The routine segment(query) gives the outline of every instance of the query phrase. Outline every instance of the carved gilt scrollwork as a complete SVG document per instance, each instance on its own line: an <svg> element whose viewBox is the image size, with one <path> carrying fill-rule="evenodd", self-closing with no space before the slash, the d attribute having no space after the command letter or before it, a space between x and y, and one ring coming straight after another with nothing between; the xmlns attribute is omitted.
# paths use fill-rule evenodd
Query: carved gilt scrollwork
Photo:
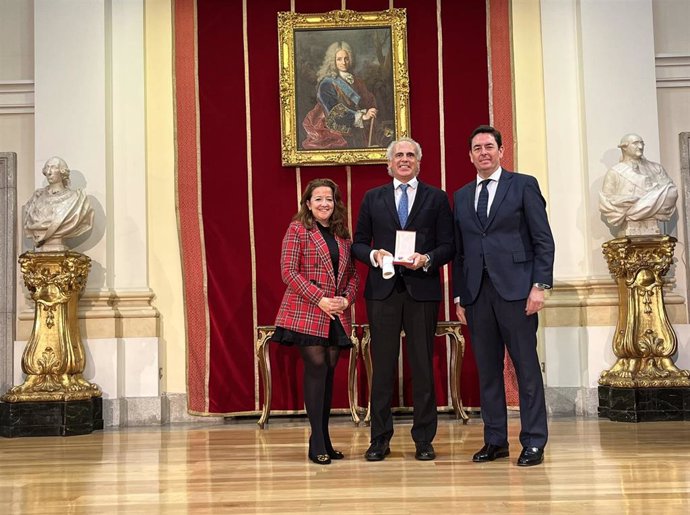
<svg viewBox="0 0 690 515"><path fill-rule="evenodd" d="M22 369L26 376L25 382L10 389L1 399L6 402L82 400L101 396L100 388L84 379L85 357L77 317L78 300L85 287L91 263L90 257L74 252L27 252L20 256L19 261L25 284L35 303L34 325L22 358Z"/></svg>
<svg viewBox="0 0 690 515"><path fill-rule="evenodd" d="M611 273L616 279L619 295L619 315L613 341L613 351L618 360L611 368L601 374L598 384L617 387L667 387L690 386L690 372L678 369L672 361L677 349L677 337L668 319L663 298L663 277L668 271L672 263L676 239L667 235L654 236L633 236L615 239L603 244L603 252Z"/></svg>

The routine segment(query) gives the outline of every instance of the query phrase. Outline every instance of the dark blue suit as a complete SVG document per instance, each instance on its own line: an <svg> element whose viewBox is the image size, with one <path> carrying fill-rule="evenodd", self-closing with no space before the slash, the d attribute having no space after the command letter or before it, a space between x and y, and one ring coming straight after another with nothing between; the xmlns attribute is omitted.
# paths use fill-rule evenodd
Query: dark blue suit
<svg viewBox="0 0 690 515"><path fill-rule="evenodd" d="M355 257L369 266L364 295L366 299L372 341L373 379L371 387L371 409L372 413L371 432L372 441L380 436L389 441L393 434L391 406L401 330L405 330L408 360L412 372L414 413L412 436L416 443L433 441L437 427L437 411L434 390L433 363L433 346L439 303L443 297L440 281L440 268L453 259L454 251L452 214L446 193L439 189L419 182L416 194L405 229L416 232L415 252L430 255L431 264L428 270L396 267L397 277L390 279L383 278L381 269L371 266L370 256L372 249L385 249L393 254L395 247L396 231L401 229L396 207L392 181L385 185L368 191L363 199L353 240L352 251Z"/></svg>
<svg viewBox="0 0 690 515"><path fill-rule="evenodd" d="M520 409L522 428L519 439L524 447L545 447L548 436L542 376L536 350L537 313L528 317L525 313L526 300L534 283L553 284L554 243L545 208L545 203L535 177L502 170L485 228L480 222L475 209L476 180L471 182L454 194L454 216L457 253L453 272L454 294L465 308L480 379L481 411L485 426L485 443L500 446L507 445L507 416L503 376L504 348L508 349L516 370L520 395Z"/></svg>

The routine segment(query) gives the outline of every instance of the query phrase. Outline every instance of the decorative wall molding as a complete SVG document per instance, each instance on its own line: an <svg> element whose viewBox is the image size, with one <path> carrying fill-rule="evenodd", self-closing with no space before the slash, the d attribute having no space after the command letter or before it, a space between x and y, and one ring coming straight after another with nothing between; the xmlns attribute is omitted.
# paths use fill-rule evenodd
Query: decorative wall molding
<svg viewBox="0 0 690 515"><path fill-rule="evenodd" d="M123 291L93 291L86 290L80 299L78 314L80 318L109 318L113 316L120 318L143 318L158 317L158 312L151 304L155 294L149 290ZM19 315L20 320L33 320L33 306L29 309L24 309Z"/></svg>
<svg viewBox="0 0 690 515"><path fill-rule="evenodd" d="M30 114L34 113L35 102L34 101L34 80L15 80L7 81L0 81L0 115L5 114Z"/></svg>
<svg viewBox="0 0 690 515"><path fill-rule="evenodd" d="M17 157L15 152L0 152L0 328L0 391L4 392L12 385L13 371L13 343L15 336L15 311L16 253L16 191Z"/></svg>
<svg viewBox="0 0 690 515"><path fill-rule="evenodd" d="M619 303L617 286L612 279L603 276L583 279L575 279L567 281L556 281L553 289L546 299L545 307L540 316L540 324L546 327L577 327L614 326L618 317L618 309ZM688 324L688 316L686 300L684 296L674 291L676 283L675 277L667 277L663 288L664 292L664 301L669 318L673 324Z"/></svg>
<svg viewBox="0 0 690 515"><path fill-rule="evenodd" d="M559 387L545 386L545 392L547 412L550 416L576 416L580 417L597 416L598 406L598 393L597 388L579 387Z"/></svg>
<svg viewBox="0 0 690 515"><path fill-rule="evenodd" d="M103 400L103 419L106 427L163 426L178 423L212 425L223 425L233 420L234 416L225 417L216 415L195 415L188 412L187 393L164 393L159 397L130 399L124 398ZM583 387L555 387L545 386L547 411L550 416L575 416L580 417L597 416L598 399L597 388ZM334 410L333 415L342 415L343 420L350 412L346 410ZM238 415L242 417L259 417L260 411Z"/></svg>
<svg viewBox="0 0 690 515"><path fill-rule="evenodd" d="M690 87L690 54L659 54L655 56L656 78L656 84L657 88L685 88Z"/></svg>
<svg viewBox="0 0 690 515"><path fill-rule="evenodd" d="M690 249L690 244L688 238L690 235L690 132L681 132L679 135L679 149L681 184L682 196L679 208L679 216L683 218L685 230L685 242L679 242L683 247L686 257ZM686 274L690 278L690 264L686 261ZM690 291L685 293L690 294Z"/></svg>
<svg viewBox="0 0 690 515"><path fill-rule="evenodd" d="M618 305L618 292L616 283L613 279L606 277L597 278L577 279L569 281L556 281L552 292L546 301L546 307L604 306ZM673 291L677 280L673 277L666 277L664 283L664 295L666 304L685 304L685 298Z"/></svg>
<svg viewBox="0 0 690 515"><path fill-rule="evenodd" d="M151 305L155 295L151 290L86 290L80 300L78 311L82 336L89 338L101 338L158 337L160 332L159 321L159 311ZM27 296L23 308L18 311L17 317L19 321L17 336L17 340L26 340L30 335L33 323L34 313L33 301Z"/></svg>

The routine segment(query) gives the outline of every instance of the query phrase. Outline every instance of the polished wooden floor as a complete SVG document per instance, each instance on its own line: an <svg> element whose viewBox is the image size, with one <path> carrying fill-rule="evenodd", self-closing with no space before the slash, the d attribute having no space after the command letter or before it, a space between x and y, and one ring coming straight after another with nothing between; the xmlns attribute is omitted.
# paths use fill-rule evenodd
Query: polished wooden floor
<svg viewBox="0 0 690 515"><path fill-rule="evenodd" d="M347 458L325 467L306 461L307 422L303 419L272 418L266 430L258 429L254 420L237 420L219 425L107 430L84 436L0 439L0 513L32 514L181 513L366 513L404 514L497 513L526 514L544 513L643 514L690 513L690 422L625 424L590 418L558 418L550 421L551 436L544 465L531 468L517 468L519 418L510 417L512 458L487 464L473 464L469 457L482 445L482 423L474 418L466 426L442 414L435 446L439 458L432 462L416 462L409 433L411 422L406 416L397 420L391 455L382 463L368 463L362 458L369 441L368 427L355 428L346 417L333 417L332 438Z"/></svg>

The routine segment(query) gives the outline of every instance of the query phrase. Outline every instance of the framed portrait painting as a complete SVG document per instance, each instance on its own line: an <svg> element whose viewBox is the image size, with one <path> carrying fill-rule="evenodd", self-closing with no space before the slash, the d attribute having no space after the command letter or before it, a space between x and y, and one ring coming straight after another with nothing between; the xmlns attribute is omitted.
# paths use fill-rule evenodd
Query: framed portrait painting
<svg viewBox="0 0 690 515"><path fill-rule="evenodd" d="M342 10L319 14L278 12L282 162L284 166L362 164L386 162L385 151L391 141L409 135L409 87L406 39L406 9L393 8L385 11L365 12Z"/></svg>

